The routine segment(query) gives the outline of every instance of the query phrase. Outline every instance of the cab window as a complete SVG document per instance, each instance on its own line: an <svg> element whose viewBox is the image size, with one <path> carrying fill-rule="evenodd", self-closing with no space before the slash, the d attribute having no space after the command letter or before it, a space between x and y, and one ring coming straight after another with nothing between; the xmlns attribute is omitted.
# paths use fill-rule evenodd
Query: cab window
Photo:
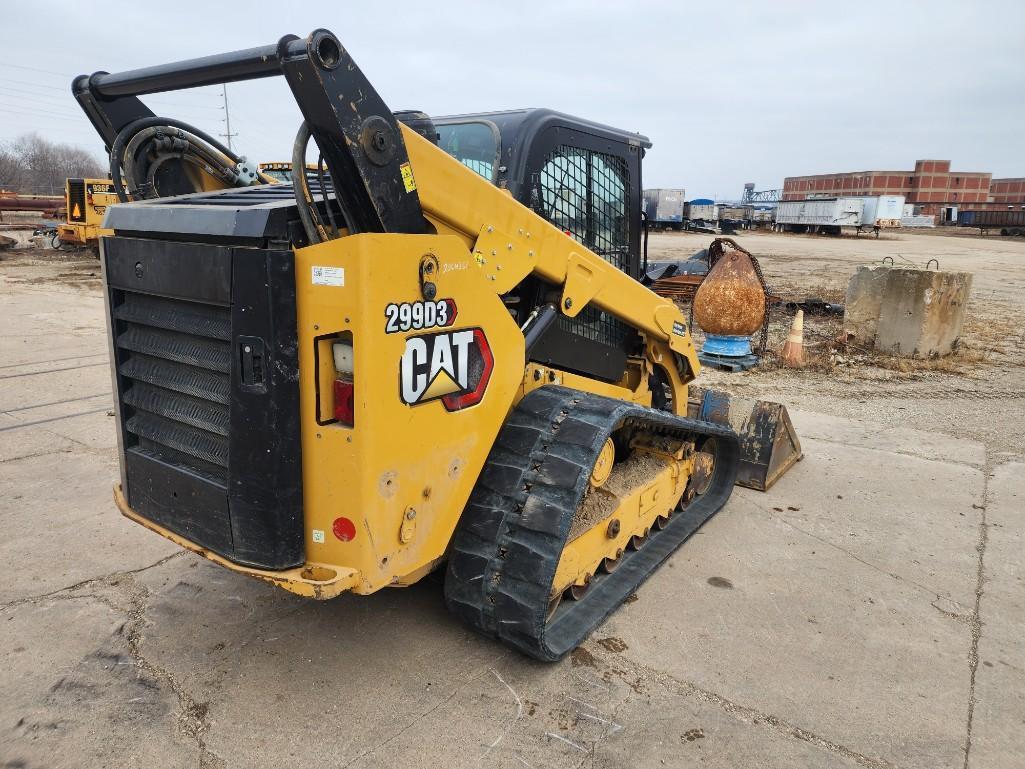
<svg viewBox="0 0 1025 769"><path fill-rule="evenodd" d="M494 182L499 149L496 138L496 133L490 125L480 122L467 122L441 125L437 126L440 147L475 172L489 181Z"/></svg>
<svg viewBox="0 0 1025 769"><path fill-rule="evenodd" d="M555 225L571 234L574 238L621 269L626 268L629 245L629 217L627 213L627 170L624 158L579 147L560 145L547 155L540 174L540 213Z"/></svg>

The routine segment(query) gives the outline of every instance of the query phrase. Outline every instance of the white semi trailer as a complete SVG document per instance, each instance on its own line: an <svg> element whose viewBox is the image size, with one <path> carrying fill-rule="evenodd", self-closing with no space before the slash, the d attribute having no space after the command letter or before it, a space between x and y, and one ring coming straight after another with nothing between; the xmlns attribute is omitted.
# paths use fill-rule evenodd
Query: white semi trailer
<svg viewBox="0 0 1025 769"><path fill-rule="evenodd" d="M936 219L935 215L922 214L916 205L906 203L903 207L901 222L901 226L907 228L915 228L926 227L931 228L936 226Z"/></svg>
<svg viewBox="0 0 1025 769"><path fill-rule="evenodd" d="M822 231L839 233L842 227L860 227L864 205L864 199L855 197L838 197L836 198L821 198L792 201L782 201L777 205L774 229L778 231L818 232Z"/></svg>
<svg viewBox="0 0 1025 769"><path fill-rule="evenodd" d="M871 229L877 233L883 229L900 228L906 197L897 195L884 195L880 196L864 197L864 204L859 231Z"/></svg>
<svg viewBox="0 0 1025 769"><path fill-rule="evenodd" d="M904 196L854 196L848 197L818 198L780 202L776 208L774 230L779 231L823 232L838 234L845 228L852 228L858 233L870 229L877 234L883 229L900 227L904 204Z"/></svg>

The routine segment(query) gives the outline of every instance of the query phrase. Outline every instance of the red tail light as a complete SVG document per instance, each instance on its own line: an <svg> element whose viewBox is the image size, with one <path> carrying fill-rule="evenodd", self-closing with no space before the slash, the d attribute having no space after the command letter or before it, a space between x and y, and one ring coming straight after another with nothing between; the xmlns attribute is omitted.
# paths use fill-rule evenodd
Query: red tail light
<svg viewBox="0 0 1025 769"><path fill-rule="evenodd" d="M339 517L333 521L332 530L335 536L340 540L346 542L353 540L356 535L356 530L354 522L350 519L345 517Z"/></svg>
<svg viewBox="0 0 1025 769"><path fill-rule="evenodd" d="M334 417L339 422L349 426L354 426L354 383L350 380L339 378L334 381L333 389L334 391Z"/></svg>
<svg viewBox="0 0 1025 769"><path fill-rule="evenodd" d="M340 339L332 343L332 354L335 370L335 380L333 384L334 406L334 417L338 423L350 427L354 427L354 358L351 337L347 339Z"/></svg>

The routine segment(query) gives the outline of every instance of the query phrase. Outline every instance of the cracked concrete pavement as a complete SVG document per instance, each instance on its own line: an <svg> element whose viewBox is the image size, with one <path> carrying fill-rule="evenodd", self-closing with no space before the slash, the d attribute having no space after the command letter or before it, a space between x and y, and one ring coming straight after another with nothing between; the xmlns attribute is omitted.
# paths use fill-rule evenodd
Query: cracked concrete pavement
<svg viewBox="0 0 1025 769"><path fill-rule="evenodd" d="M0 555L9 566L0 590L0 767L473 767L821 767L1009 769L1025 765L1025 568L1023 564L1025 465L1020 460L994 465L985 445L939 433L797 410L793 414L807 457L768 494L739 489L733 500L571 657L553 666L532 662L466 630L444 612L440 581L430 577L412 588L316 603L236 575L176 548L117 515L109 492L117 471L98 287L34 281L49 274L46 265L0 264L0 352Z"/></svg>

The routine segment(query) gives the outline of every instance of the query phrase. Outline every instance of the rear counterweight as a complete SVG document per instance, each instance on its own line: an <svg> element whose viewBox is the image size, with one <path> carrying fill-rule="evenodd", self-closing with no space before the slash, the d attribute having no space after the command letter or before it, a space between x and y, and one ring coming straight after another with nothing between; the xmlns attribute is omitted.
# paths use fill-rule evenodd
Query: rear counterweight
<svg viewBox="0 0 1025 769"><path fill-rule="evenodd" d="M139 515L235 563L262 569L284 569L304 564L298 369L293 250L271 246L268 238L240 238L239 228L248 218L239 214L239 198L261 205L260 195L209 196L207 205L128 204L112 208L108 223L118 234L104 240L103 254L121 455L123 491L131 508ZM189 242L181 242L173 229L190 228ZM274 220L263 211L264 225Z"/></svg>

